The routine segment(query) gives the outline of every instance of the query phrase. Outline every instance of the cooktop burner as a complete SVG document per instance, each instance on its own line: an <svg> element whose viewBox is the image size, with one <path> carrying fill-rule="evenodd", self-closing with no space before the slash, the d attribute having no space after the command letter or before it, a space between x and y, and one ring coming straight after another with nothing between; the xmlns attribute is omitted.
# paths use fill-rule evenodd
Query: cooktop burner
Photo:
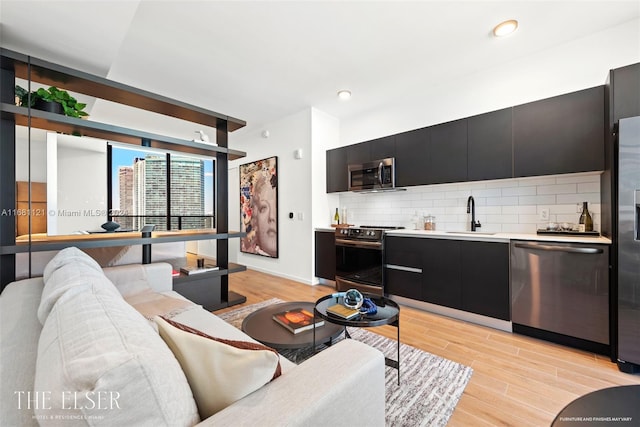
<svg viewBox="0 0 640 427"><path fill-rule="evenodd" d="M398 226L375 226L363 225L358 228L369 229L373 229L388 230L392 230L403 229L406 227Z"/></svg>

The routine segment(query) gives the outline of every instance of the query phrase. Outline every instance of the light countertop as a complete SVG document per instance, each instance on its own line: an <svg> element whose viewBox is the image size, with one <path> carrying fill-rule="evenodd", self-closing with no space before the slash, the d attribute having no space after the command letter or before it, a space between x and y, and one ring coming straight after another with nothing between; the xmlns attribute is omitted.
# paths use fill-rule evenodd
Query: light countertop
<svg viewBox="0 0 640 427"><path fill-rule="evenodd" d="M430 238L456 240L480 241L493 242L502 242L507 243L512 240L520 240L539 241L569 243L611 244L611 239L600 236L551 235L544 235L521 233L510 233L500 232L494 233L472 232L462 232L430 231L402 229L385 232L387 236Z"/></svg>

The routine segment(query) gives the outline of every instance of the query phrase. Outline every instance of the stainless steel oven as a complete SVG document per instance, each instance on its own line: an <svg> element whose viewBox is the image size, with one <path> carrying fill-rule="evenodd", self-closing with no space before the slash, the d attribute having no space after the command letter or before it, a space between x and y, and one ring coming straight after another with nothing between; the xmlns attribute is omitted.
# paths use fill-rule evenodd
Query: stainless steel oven
<svg viewBox="0 0 640 427"><path fill-rule="evenodd" d="M393 227L372 227L363 226L356 228L340 228L336 230L335 236L336 258L336 290L343 291L354 288L364 292L380 295L384 295L383 268L383 249L384 231Z"/></svg>

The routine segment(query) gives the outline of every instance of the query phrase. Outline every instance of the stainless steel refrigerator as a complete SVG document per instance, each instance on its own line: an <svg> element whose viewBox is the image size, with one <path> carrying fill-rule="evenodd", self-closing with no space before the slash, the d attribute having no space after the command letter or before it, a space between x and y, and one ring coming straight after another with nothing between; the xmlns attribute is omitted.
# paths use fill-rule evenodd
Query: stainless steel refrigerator
<svg viewBox="0 0 640 427"><path fill-rule="evenodd" d="M617 211L617 271L618 293L618 365L621 370L627 372L640 372L640 117L632 117L619 120L618 135L618 163L617 180L618 184L617 195L618 202Z"/></svg>

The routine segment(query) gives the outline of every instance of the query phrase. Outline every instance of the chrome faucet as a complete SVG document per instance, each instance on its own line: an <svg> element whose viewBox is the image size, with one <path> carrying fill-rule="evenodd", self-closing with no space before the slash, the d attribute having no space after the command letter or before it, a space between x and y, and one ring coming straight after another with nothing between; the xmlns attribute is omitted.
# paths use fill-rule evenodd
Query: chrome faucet
<svg viewBox="0 0 640 427"><path fill-rule="evenodd" d="M481 227L481 226L480 222L475 220L475 202L473 196L469 196L467 202L467 213L471 213L471 231L476 231L476 229Z"/></svg>

